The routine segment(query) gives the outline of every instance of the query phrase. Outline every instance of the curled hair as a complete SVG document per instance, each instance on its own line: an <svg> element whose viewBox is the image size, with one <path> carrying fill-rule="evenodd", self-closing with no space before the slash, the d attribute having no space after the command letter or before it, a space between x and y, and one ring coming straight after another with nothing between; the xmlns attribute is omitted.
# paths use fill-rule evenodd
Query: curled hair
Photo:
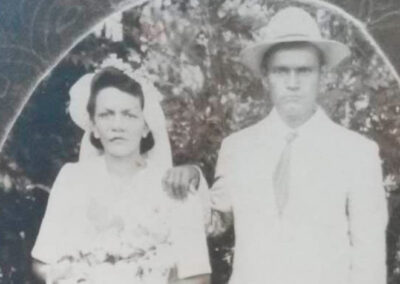
<svg viewBox="0 0 400 284"><path fill-rule="evenodd" d="M95 75L92 81L91 86L91 90L87 106L87 110L89 114L90 119L94 121L95 112L96 108L96 103L97 97L101 90L108 88L115 88L121 91L139 99L142 111L144 108L144 96L141 85L136 81L130 77L120 70L114 67L106 67ZM141 139L140 146L140 153L143 154L152 149L155 143L154 138L150 130L149 134L145 137ZM90 137L90 141L96 148L100 150L105 150L100 140L94 137L93 132Z"/></svg>

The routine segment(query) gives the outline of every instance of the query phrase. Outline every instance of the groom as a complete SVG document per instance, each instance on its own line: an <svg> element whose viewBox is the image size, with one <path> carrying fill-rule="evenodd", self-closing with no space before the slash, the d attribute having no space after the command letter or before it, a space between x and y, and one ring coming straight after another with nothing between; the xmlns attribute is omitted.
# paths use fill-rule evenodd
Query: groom
<svg viewBox="0 0 400 284"><path fill-rule="evenodd" d="M208 192L213 216L234 216L236 242L232 277L229 283L240 284L246 283L257 284L386 284L385 249L385 232L387 217L385 194L382 183L381 164L376 143L331 121L317 103L323 68L333 68L350 54L348 47L336 41L322 38L316 21L303 9L290 7L280 11L270 20L264 40L247 48L241 54L242 62L260 78L274 105L273 109L265 119L224 139L219 153L215 182ZM169 170L164 182L170 186L170 193L177 198L184 198L189 191L190 184L204 186L200 180L201 174L194 166L182 166Z"/></svg>

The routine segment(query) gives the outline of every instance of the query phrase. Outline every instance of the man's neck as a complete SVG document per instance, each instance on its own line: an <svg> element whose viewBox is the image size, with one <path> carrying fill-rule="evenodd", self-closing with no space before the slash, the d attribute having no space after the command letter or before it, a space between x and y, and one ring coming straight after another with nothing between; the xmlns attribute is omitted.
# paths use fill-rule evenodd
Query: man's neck
<svg viewBox="0 0 400 284"><path fill-rule="evenodd" d="M278 113L282 120L289 128L296 129L300 127L306 123L315 113L317 109L317 106L310 111L304 114L299 115L297 114L292 115L290 114L281 114L278 109Z"/></svg>

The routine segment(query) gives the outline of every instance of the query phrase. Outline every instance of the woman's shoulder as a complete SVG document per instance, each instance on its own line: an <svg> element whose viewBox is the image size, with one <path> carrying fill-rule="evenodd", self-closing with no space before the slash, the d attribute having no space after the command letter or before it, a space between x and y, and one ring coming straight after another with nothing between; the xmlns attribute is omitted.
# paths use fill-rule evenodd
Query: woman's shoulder
<svg viewBox="0 0 400 284"><path fill-rule="evenodd" d="M103 165L103 160L99 156L95 158L87 159L83 161L73 162L69 162L63 165L58 174L56 181L61 179L64 180L70 180L68 181L79 179L77 180L86 179L91 176L95 176L99 177L102 176L99 171L100 171Z"/></svg>

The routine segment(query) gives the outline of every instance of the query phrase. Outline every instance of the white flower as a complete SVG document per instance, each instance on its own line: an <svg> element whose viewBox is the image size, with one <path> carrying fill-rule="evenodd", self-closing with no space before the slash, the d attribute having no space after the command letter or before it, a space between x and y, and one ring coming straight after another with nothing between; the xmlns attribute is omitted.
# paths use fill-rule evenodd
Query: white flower
<svg viewBox="0 0 400 284"><path fill-rule="evenodd" d="M188 63L184 62L181 67L180 72L180 76L183 84L190 89L191 89L196 92L200 90L203 86L204 82L204 77L202 72L199 66L195 65L192 65ZM184 56L182 59L186 61Z"/></svg>

